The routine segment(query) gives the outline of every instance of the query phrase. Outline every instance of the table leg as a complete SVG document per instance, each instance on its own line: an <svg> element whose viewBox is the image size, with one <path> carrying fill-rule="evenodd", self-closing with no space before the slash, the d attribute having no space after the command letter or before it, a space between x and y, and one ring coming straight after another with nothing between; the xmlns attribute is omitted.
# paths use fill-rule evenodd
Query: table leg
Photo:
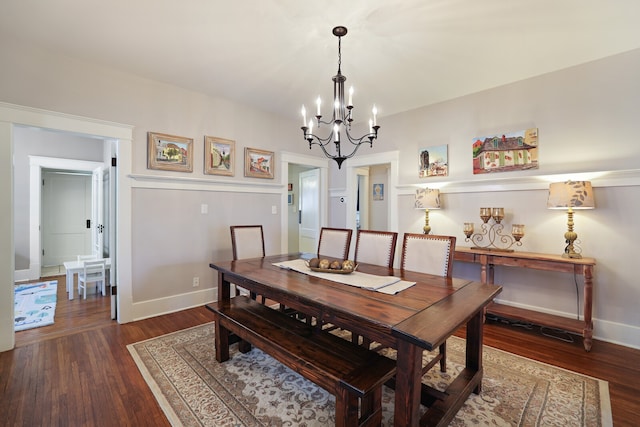
<svg viewBox="0 0 640 427"><path fill-rule="evenodd" d="M229 359L229 340L230 332L220 324L219 320L216 316L215 321L215 335L214 339L215 343L215 348L216 360L219 362L223 362ZM222 272L218 271L218 301L221 302L230 300L230 282L226 280Z"/></svg>
<svg viewBox="0 0 640 427"><path fill-rule="evenodd" d="M75 271L70 269L67 269L66 273L67 289L69 295L68 296L69 300L73 300L74 298L74 281Z"/></svg>
<svg viewBox="0 0 640 427"><path fill-rule="evenodd" d="M403 340L399 340L397 351L397 368L395 388L395 402L394 425L397 426L407 427L418 426L420 419L421 372L422 364L422 348Z"/></svg>
<svg viewBox="0 0 640 427"><path fill-rule="evenodd" d="M584 266L583 274L584 276L584 306L583 310L584 316L584 321L585 325L583 331L583 344L586 351L590 351L592 346L593 331L592 312L592 295L593 293L592 266Z"/></svg>
<svg viewBox="0 0 640 427"><path fill-rule="evenodd" d="M475 373L482 372L483 340L483 328L484 324L483 319L483 314L484 310L480 310L467 322L466 329L466 368L471 372ZM480 394L482 387L482 374L480 374L478 383L473 390L473 393Z"/></svg>

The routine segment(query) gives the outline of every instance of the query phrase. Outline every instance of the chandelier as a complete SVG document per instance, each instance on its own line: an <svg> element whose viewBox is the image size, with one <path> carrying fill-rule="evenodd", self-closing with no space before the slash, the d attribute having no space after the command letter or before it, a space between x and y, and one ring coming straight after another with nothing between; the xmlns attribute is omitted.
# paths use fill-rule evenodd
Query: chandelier
<svg viewBox="0 0 640 427"><path fill-rule="evenodd" d="M345 160L354 156L361 144L367 143L372 147L373 141L377 136L380 126L377 125L377 110L374 104L372 111L372 117L369 121L369 132L361 137L355 137L350 133L353 120L353 86L349 91L348 102L345 102L344 82L346 78L341 72L341 38L347 34L347 28L343 26L338 26L332 29L332 34L338 37L338 72L332 79L334 83L334 101L331 121L323 121L321 113L321 97L317 98L316 103L317 111L315 116L318 130L322 124L329 125L329 133L325 138L314 134L313 119L307 120L306 108L302 106L303 127L301 127L304 137L309 143L310 150L313 145L318 145L327 157L336 161L339 169ZM335 144L335 153L330 153L327 148L331 146L331 143ZM345 153L352 150L349 154Z"/></svg>

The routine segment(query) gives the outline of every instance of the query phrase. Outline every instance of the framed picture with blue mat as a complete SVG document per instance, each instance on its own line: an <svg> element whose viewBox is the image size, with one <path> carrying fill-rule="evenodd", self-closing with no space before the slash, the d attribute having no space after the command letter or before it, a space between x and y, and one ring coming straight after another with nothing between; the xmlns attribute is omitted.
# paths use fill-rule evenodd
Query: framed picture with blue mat
<svg viewBox="0 0 640 427"><path fill-rule="evenodd" d="M19 331L49 325L54 323L54 317L57 299L57 280L53 281L16 285L14 293L14 330Z"/></svg>

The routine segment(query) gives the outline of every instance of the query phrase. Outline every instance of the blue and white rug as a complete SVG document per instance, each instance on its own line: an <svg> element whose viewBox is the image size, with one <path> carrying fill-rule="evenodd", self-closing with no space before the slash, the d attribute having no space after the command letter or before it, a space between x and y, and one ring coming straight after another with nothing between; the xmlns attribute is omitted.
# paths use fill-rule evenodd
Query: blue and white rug
<svg viewBox="0 0 640 427"><path fill-rule="evenodd" d="M32 328L53 324L57 298L57 280L52 281L17 285L15 287L14 310L14 315L15 331L19 331Z"/></svg>

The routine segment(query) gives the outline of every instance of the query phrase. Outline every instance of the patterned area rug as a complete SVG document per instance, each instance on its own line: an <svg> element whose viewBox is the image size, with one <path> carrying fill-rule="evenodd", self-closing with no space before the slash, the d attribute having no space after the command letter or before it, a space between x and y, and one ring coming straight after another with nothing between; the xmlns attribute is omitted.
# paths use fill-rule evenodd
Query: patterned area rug
<svg viewBox="0 0 640 427"><path fill-rule="evenodd" d="M257 349L245 354L237 352L237 345L231 345L231 360L221 364L215 361L214 342L214 327L211 323L130 345L128 349L169 420L174 426L322 426L334 424L334 397ZM612 420L607 382L537 362L485 346L484 351L484 364L485 372L482 395L471 394L451 425L459 426L612 426ZM465 340L452 336L447 342L448 372L442 375L437 368L426 374L422 381L442 391L463 368ZM393 425L393 391L385 387L383 394L383 426Z"/></svg>
<svg viewBox="0 0 640 427"><path fill-rule="evenodd" d="M53 281L15 285L14 298L14 330L19 331L49 325L54 323L54 317L57 299L57 280Z"/></svg>

